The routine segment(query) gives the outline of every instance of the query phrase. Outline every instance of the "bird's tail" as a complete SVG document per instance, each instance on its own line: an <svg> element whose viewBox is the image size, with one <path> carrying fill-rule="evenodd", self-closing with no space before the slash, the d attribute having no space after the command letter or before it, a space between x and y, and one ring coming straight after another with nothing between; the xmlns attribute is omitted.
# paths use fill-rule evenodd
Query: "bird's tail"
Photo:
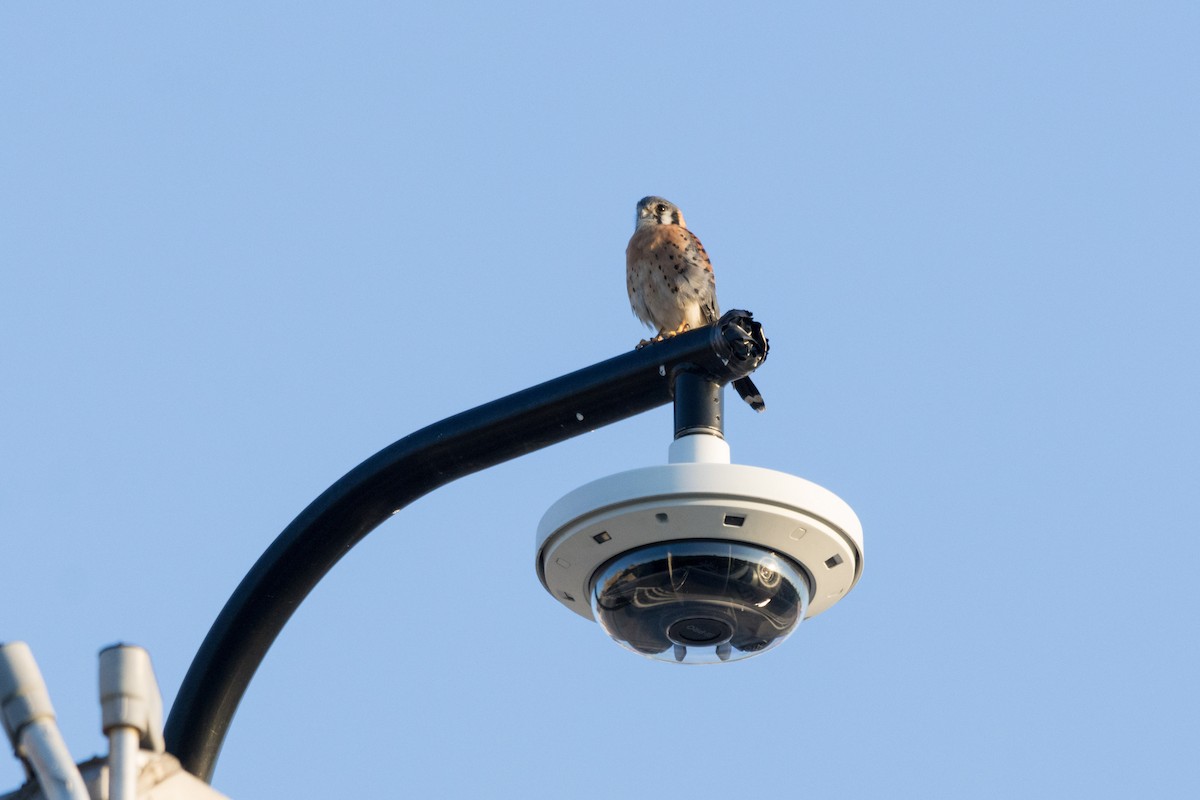
<svg viewBox="0 0 1200 800"><path fill-rule="evenodd" d="M733 381L732 385L740 397L746 401L755 412L761 412L765 410L765 403L761 394L756 386L749 377L743 377Z"/></svg>

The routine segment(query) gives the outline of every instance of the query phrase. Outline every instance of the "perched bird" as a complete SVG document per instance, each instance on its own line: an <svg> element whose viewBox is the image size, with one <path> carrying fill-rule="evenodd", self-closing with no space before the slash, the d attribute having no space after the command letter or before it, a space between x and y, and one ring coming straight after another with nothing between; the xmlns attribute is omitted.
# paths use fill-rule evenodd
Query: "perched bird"
<svg viewBox="0 0 1200 800"><path fill-rule="evenodd" d="M633 312L644 323L658 331L653 339L641 342L640 347L717 321L720 315L712 266L706 251L697 237L687 229L684 218L678 207L661 197L649 196L638 201L634 232L627 247L627 289ZM757 388L747 376L732 383L740 396L756 411L764 411L765 404Z"/></svg>

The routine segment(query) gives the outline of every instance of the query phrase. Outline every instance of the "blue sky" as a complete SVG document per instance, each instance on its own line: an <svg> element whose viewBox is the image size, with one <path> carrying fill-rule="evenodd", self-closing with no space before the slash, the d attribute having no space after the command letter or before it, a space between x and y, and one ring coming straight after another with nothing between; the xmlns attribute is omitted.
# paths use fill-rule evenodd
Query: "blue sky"
<svg viewBox="0 0 1200 800"><path fill-rule="evenodd" d="M765 656L719 668L678 668L633 657L546 595L533 572L533 534L542 512L563 493L603 475L665 461L672 425L665 408L468 478L425 497L382 526L342 561L297 612L256 676L234 722L213 785L235 798L368 794L598 798L649 790L718 798L758 787L782 796L1179 797L1197 784L1195 538L1200 234L1200 13L1194 3L1025 3L527 4L6 4L0 11L0 489L1 640L29 641L48 681L69 746L80 760L104 749L95 694L97 650L119 640L150 649L168 705L204 633L246 570L285 525L336 478L391 441L450 414L628 350L643 334L624 297L623 253L638 198L654 192L677 202L713 257L722 306L752 309L772 341L771 358L755 376L769 406L762 416L730 402L727 429L735 461L796 473L836 492L857 510L867 535L865 576L848 597ZM0 791L23 780L16 760L0 758Z"/></svg>

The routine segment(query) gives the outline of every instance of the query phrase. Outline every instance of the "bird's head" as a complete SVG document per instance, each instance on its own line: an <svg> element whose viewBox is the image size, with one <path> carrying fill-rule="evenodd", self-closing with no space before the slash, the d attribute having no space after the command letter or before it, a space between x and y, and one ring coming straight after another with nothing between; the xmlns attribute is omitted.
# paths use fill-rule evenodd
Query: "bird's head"
<svg viewBox="0 0 1200 800"><path fill-rule="evenodd" d="M684 218L678 207L666 199L656 196L648 196L638 201L635 224L638 226L659 224L663 225L674 224L687 228Z"/></svg>

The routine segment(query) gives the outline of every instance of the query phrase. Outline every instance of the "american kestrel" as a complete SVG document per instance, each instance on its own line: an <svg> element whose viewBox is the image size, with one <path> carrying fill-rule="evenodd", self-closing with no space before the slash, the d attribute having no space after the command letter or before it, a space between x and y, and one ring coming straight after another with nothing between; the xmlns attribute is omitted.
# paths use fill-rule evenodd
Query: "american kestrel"
<svg viewBox="0 0 1200 800"><path fill-rule="evenodd" d="M627 247L627 289L633 312L644 323L658 331L651 341L656 342L717 321L720 315L716 294L712 265L699 239L689 230L678 207L661 197L649 196L638 201L634 232ZM747 376L733 381L734 390L756 411L764 411L765 404L757 388Z"/></svg>

